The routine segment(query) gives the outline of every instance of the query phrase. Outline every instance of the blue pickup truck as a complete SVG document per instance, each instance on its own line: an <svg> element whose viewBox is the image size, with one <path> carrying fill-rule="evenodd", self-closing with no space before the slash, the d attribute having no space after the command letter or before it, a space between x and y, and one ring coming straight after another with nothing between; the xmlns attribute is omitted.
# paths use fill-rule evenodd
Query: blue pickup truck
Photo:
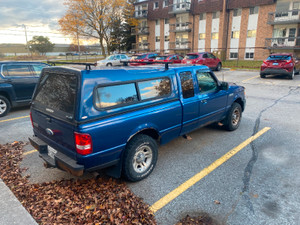
<svg viewBox="0 0 300 225"><path fill-rule="evenodd" d="M229 132L238 128L245 108L245 98L244 87L232 83L220 82L207 66L173 66L166 68L160 66L130 67L110 68L90 70L80 70L62 67L52 67L44 68L34 94L30 113L34 132L34 136L29 139L33 147L37 149L48 167L56 167L69 172L74 175L79 176L86 171L92 171L107 168L108 174L117 177L122 176L129 181L138 181L148 176L153 170L156 164L158 155L158 146L164 144L177 137L188 133L198 128L214 123L221 123Z"/></svg>

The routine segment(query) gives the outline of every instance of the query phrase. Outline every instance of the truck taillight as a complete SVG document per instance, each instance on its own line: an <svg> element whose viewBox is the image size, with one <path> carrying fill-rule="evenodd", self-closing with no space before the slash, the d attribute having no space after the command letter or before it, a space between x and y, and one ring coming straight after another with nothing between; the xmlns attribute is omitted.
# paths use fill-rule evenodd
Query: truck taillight
<svg viewBox="0 0 300 225"><path fill-rule="evenodd" d="M86 155L92 153L92 139L90 135L89 134L85 134L74 132L75 141L76 149L77 153L82 155Z"/></svg>
<svg viewBox="0 0 300 225"><path fill-rule="evenodd" d="M30 111L30 118L32 126L33 128L34 126L33 125L32 114Z"/></svg>

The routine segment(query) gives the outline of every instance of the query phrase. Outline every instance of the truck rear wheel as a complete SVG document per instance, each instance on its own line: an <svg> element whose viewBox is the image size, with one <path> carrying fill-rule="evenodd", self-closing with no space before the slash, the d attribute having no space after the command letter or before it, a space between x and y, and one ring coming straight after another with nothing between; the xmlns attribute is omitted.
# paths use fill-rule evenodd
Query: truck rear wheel
<svg viewBox="0 0 300 225"><path fill-rule="evenodd" d="M235 130L239 127L242 115L242 109L240 104L235 102L234 102L228 114L226 119L225 120L225 129L229 131L231 131Z"/></svg>
<svg viewBox="0 0 300 225"><path fill-rule="evenodd" d="M158 149L156 141L152 138L146 135L140 134L132 139L128 144L125 150L123 161L123 166L122 171L123 175L127 180L132 181L138 181L143 179L150 175L154 168L156 164L158 155Z"/></svg>
<svg viewBox="0 0 300 225"><path fill-rule="evenodd" d="M3 117L4 116L10 111L11 105L8 99L5 97L1 95L0 96L0 117Z"/></svg>

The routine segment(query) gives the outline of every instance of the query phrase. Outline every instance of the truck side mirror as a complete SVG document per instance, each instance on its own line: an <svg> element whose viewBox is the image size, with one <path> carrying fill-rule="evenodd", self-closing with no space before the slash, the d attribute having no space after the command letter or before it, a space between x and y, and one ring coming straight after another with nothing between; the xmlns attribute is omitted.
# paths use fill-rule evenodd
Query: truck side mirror
<svg viewBox="0 0 300 225"><path fill-rule="evenodd" d="M220 90L228 90L229 86L227 82L221 82L220 86Z"/></svg>

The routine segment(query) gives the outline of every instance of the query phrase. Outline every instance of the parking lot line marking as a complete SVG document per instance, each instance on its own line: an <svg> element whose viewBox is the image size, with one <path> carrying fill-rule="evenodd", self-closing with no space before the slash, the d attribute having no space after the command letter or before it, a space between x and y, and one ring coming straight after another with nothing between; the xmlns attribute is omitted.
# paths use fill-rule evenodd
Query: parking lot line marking
<svg viewBox="0 0 300 225"><path fill-rule="evenodd" d="M256 78L261 77L259 76L255 76L253 77L252 77L242 81L243 83Z"/></svg>
<svg viewBox="0 0 300 225"><path fill-rule="evenodd" d="M5 120L1 120L0 123L5 122L11 121L19 119L27 118L30 116L21 116L23 117L18 117Z"/></svg>
<svg viewBox="0 0 300 225"><path fill-rule="evenodd" d="M256 139L272 128L269 127L265 127L254 135L249 138L236 147L234 148L218 159L210 165L198 173L169 193L153 204L150 208L150 210L154 213L161 209L162 208L177 197L188 189L199 181L210 173L228 160L241 150L244 148Z"/></svg>
<svg viewBox="0 0 300 225"><path fill-rule="evenodd" d="M28 151L22 154L25 156L31 154L35 152L37 152L37 150L36 149L29 151Z"/></svg>

